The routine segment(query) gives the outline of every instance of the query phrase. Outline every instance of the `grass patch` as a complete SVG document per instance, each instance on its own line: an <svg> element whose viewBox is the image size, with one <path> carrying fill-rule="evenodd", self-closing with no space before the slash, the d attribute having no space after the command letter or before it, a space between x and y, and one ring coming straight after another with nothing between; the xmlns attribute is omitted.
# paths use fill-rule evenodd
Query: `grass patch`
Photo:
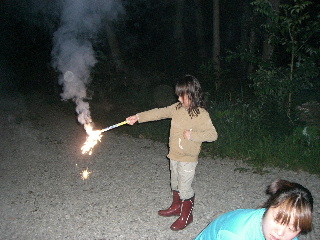
<svg viewBox="0 0 320 240"><path fill-rule="evenodd" d="M266 126L262 124L254 109L249 109L248 106L239 106L220 109L219 106L211 111L212 118L219 134L219 138L212 148L210 148L211 155L218 155L222 157L240 158L245 160L260 173L264 168L277 167L284 169L299 171L301 170L320 175L320 164L319 160L320 146L320 129L314 126L293 127L291 131L281 132L277 130L281 127L276 128L272 131Z"/></svg>

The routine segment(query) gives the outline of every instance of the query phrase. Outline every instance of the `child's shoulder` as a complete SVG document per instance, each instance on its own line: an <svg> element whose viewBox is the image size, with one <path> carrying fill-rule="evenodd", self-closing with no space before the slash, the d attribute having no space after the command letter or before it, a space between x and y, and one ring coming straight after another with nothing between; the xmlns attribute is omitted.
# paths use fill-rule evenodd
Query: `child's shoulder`
<svg viewBox="0 0 320 240"><path fill-rule="evenodd" d="M209 112L204 108L199 107L201 108L199 108L200 114L206 115L209 115Z"/></svg>

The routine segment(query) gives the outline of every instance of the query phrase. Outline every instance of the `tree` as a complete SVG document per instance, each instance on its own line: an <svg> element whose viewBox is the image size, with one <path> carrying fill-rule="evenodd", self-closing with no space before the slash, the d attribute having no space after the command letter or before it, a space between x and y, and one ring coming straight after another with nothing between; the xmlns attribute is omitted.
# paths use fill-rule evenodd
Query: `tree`
<svg viewBox="0 0 320 240"><path fill-rule="evenodd" d="M274 46L269 41L271 36L269 36L269 34L273 34L267 31L265 34L263 44L262 53L262 57L263 61L267 61L271 59L274 50ZM273 14L267 17L267 24L269 24L275 19L273 18L277 18L279 12L279 8L280 0L270 0L269 5L270 3L269 7L270 7Z"/></svg>
<svg viewBox="0 0 320 240"><path fill-rule="evenodd" d="M115 64L116 70L121 72L125 72L128 70L127 69L122 58L121 52L119 46L118 40L113 28L113 22L107 16L106 21L105 27L106 31L106 35L109 45L112 57L113 60Z"/></svg>
<svg viewBox="0 0 320 240"><path fill-rule="evenodd" d="M220 63L220 11L219 0L213 0L213 40L212 57L214 66L214 71L218 77L221 68Z"/></svg>
<svg viewBox="0 0 320 240"><path fill-rule="evenodd" d="M279 12L272 8L272 4L267 0L257 0L252 3L256 6L257 11L269 19L263 26L268 33L268 40L271 45L277 49L278 54L273 56L268 65L260 65L259 69L253 77L254 85L256 93L264 103L272 101L285 110L288 117L291 118L291 111L293 107L294 95L303 89L310 89L319 86L319 83L314 80L316 76L319 76L319 70L317 63L320 52L319 47L320 21L320 15L316 10L317 6L313 1L297 0L292 0L285 4L279 4Z"/></svg>
<svg viewBox="0 0 320 240"><path fill-rule="evenodd" d="M201 0L195 0L196 7L195 11L196 19L196 33L198 48L198 57L199 55L200 59L204 59L206 55L205 40L204 41L205 35L204 27L203 18L204 20L203 14Z"/></svg>
<svg viewBox="0 0 320 240"><path fill-rule="evenodd" d="M220 79L219 81L221 67L220 62L220 11L219 0L213 0L213 36L212 55L213 67L215 78L216 92L219 88L221 83Z"/></svg>
<svg viewBox="0 0 320 240"><path fill-rule="evenodd" d="M178 57L181 57L181 55L185 47L185 41L184 32L183 19L185 4L185 0L176 0L176 15L174 25L174 38L176 45Z"/></svg>

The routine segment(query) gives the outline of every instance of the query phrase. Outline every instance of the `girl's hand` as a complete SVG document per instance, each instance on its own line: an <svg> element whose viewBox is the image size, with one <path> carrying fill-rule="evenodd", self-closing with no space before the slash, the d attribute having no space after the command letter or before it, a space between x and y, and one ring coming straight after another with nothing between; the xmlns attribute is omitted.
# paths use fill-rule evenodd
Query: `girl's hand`
<svg viewBox="0 0 320 240"><path fill-rule="evenodd" d="M190 140L191 136L191 133L192 129L188 130L185 130L183 133L184 139Z"/></svg>
<svg viewBox="0 0 320 240"><path fill-rule="evenodd" d="M131 116L127 118L126 117L126 121L127 121L129 125L132 125L138 121L139 119L137 115L132 115L134 116Z"/></svg>

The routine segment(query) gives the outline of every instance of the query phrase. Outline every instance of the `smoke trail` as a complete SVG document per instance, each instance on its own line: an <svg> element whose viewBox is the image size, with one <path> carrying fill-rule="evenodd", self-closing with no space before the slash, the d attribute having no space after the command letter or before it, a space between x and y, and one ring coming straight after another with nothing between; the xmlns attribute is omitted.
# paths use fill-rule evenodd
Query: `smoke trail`
<svg viewBox="0 0 320 240"><path fill-rule="evenodd" d="M53 38L52 61L52 66L60 72L59 82L63 87L63 91L61 94L62 100L67 100L72 99L76 104L76 111L78 114L78 121L82 124L87 124L92 122L89 106L87 99L87 94L86 89L91 80L90 75L90 71L97 61L93 50L92 41L96 38L97 34L100 29L105 18L115 19L119 13L124 11L120 0L62 0L61 4L62 10L59 29L54 33Z"/></svg>

